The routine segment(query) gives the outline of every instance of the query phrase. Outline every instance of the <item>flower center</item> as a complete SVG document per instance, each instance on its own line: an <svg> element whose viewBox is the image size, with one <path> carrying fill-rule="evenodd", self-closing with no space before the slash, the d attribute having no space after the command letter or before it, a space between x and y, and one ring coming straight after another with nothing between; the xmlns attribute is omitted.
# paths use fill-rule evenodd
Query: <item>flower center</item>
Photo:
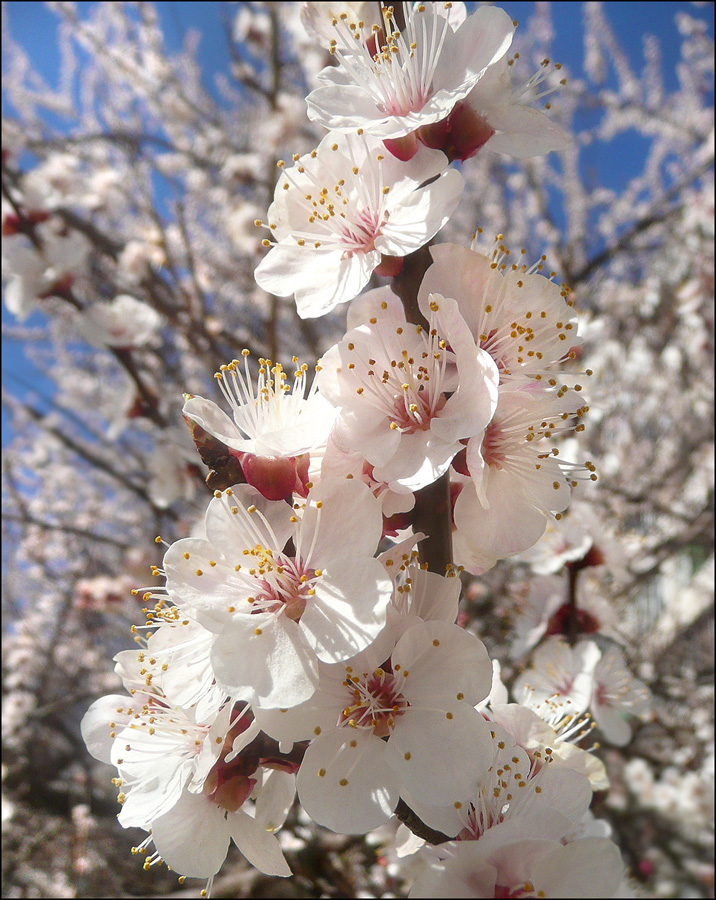
<svg viewBox="0 0 716 900"><path fill-rule="evenodd" d="M340 227L339 232L342 242L346 248L345 255L350 256L355 251L368 252L375 249L375 239L379 236L382 223L380 213L377 209L367 208L355 214L352 221L346 220Z"/></svg>
<svg viewBox="0 0 716 900"><path fill-rule="evenodd" d="M265 612L282 613L297 622L305 610L308 601L315 593L314 583L322 575L322 571L305 567L300 559L281 556L274 557L272 550L258 544L252 549L243 552L254 558L254 565L247 571L259 581L260 587L256 596L248 598L254 613Z"/></svg>
<svg viewBox="0 0 716 900"><path fill-rule="evenodd" d="M401 31L396 28L392 7L386 6L382 8L384 27L372 26L373 41L362 35L363 23L348 22L346 17L338 17L333 23L337 37L331 41L330 52L336 56L345 72L370 95L379 110L388 116L401 116L421 110L431 95L433 77L442 52L446 34L450 28L447 15L441 17L429 4L419 6L407 13L405 28Z"/></svg>
<svg viewBox="0 0 716 900"><path fill-rule="evenodd" d="M381 668L377 668L371 674L364 673L362 677L354 676L352 667L346 666L346 678L343 684L348 690L350 701L339 717L339 725L346 725L353 728L370 729L378 737L387 737L395 724L395 719L403 713L409 704L401 692L395 676Z"/></svg>
<svg viewBox="0 0 716 900"><path fill-rule="evenodd" d="M499 424L492 422L486 428L481 447L481 453L486 465L501 469L505 458L504 435Z"/></svg>
<svg viewBox="0 0 716 900"><path fill-rule="evenodd" d="M397 327L393 335L383 333L376 318L370 321L371 333L375 335L377 348L382 346L381 359L361 355L359 344L348 342L347 349L356 353L356 363L349 362L348 369L360 386L356 387L356 394L382 411L389 420L391 429L410 434L429 430L433 419L446 404L446 344L432 327L428 334L419 326Z"/></svg>

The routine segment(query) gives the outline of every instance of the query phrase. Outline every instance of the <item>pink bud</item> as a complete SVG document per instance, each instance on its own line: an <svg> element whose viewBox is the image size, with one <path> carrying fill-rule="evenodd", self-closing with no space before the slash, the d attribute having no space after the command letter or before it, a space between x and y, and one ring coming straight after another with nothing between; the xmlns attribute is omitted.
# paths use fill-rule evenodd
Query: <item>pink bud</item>
<svg viewBox="0 0 716 900"><path fill-rule="evenodd" d="M391 154L402 161L408 161L417 153L418 147L417 132L411 132L410 134L397 138L384 140L384 146Z"/></svg>
<svg viewBox="0 0 716 900"><path fill-rule="evenodd" d="M375 270L375 273L381 276L388 277L392 277L398 275L402 269L404 260L404 257L398 257L382 255L381 261Z"/></svg>
<svg viewBox="0 0 716 900"><path fill-rule="evenodd" d="M297 457L264 457L249 453L241 453L239 459L247 483L253 486L268 500L282 500L290 497L294 491L305 497L307 490L309 454L303 454Z"/></svg>
<svg viewBox="0 0 716 900"><path fill-rule="evenodd" d="M448 118L449 129L450 133L447 145L444 149L451 162L455 160L464 160L472 157L485 145L495 132L485 119L481 116L466 103L458 103L453 109Z"/></svg>
<svg viewBox="0 0 716 900"><path fill-rule="evenodd" d="M436 123L432 123L421 126L418 130L418 139L426 146L433 149L444 149L449 131L449 126L448 117Z"/></svg>

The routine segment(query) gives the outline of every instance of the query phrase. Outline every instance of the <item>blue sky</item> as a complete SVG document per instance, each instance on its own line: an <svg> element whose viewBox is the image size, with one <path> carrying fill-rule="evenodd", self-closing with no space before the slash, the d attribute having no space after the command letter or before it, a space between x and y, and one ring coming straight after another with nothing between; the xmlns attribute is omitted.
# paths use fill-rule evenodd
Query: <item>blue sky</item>
<svg viewBox="0 0 716 900"><path fill-rule="evenodd" d="M635 71L642 69L644 38L647 33L654 34L660 40L667 91L677 87L676 66L680 58L680 38L673 20L677 12L684 11L709 20L711 35L714 30L714 5L709 3L698 5L686 2L606 2L604 11ZM179 49L187 29L194 28L202 32L198 55L204 76L204 87L213 94L214 74L228 71L229 61L221 19L234 13L237 3L203 2L161 2L157 4L167 47L170 52ZM41 3L11 1L4 4L10 32L24 48L42 76L53 85L57 83L59 58L55 40L56 16ZM577 2L561 2L552 4L556 31L554 58L560 61L576 76L580 76L583 53L582 24L582 4ZM617 189L641 168L642 146L626 137L608 153L595 151L594 159L589 161L602 183ZM3 379L12 385L10 372L22 372L23 380L32 382L39 393L52 393L52 384L26 362L22 346L3 339ZM503 2L501 6L524 27L534 7L533 2ZM78 2L77 7L82 18L94 2ZM27 321L30 325L43 323L42 314L36 313ZM8 436L6 417L3 410L3 445ZM2 321L13 320L2 306Z"/></svg>

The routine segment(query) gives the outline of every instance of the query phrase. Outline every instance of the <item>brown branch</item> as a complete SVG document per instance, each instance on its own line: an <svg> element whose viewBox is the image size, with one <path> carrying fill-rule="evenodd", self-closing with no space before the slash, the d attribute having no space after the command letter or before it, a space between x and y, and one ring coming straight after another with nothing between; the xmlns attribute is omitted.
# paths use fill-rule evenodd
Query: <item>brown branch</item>
<svg viewBox="0 0 716 900"><path fill-rule="evenodd" d="M129 550L134 545L120 541L115 538L99 535L83 529L63 523L54 523L43 521L26 513L22 515L3 514L3 520L28 525L33 525L46 530L58 531L72 534L95 541L109 544L124 550Z"/></svg>

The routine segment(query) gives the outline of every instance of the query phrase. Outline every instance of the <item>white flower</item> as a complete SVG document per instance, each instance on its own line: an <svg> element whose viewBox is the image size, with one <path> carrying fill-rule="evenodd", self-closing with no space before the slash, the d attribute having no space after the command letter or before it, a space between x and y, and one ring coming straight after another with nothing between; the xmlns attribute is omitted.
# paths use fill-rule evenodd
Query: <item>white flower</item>
<svg viewBox="0 0 716 900"><path fill-rule="evenodd" d="M409 806L431 827L459 840L482 841L482 847L537 837L547 840L559 840L579 826L588 813L593 794L589 779L552 756L532 756L502 727L491 721L490 728L492 747L488 771L459 802L427 807L418 796L404 796Z"/></svg>
<svg viewBox="0 0 716 900"><path fill-rule="evenodd" d="M560 392L554 395L529 389L521 391L500 390L495 415L482 434L470 438L464 462L472 481L464 485L454 505L454 550L456 562L474 574L482 574L499 559L508 557L529 548L540 538L546 527L546 511L561 511L569 504L571 489L563 468L570 464L559 462L545 442L560 428L568 410L573 411L579 401L572 402Z"/></svg>
<svg viewBox="0 0 716 900"><path fill-rule="evenodd" d="M41 247L34 246L24 234L13 234L3 239L2 258L3 279L7 281L2 295L6 306L20 321L28 317L37 300L51 295L71 283L76 272L83 267L89 251L89 244L82 234L73 231L68 234L58 233L52 220L37 225L36 232L41 242Z"/></svg>
<svg viewBox="0 0 716 900"><path fill-rule="evenodd" d="M547 77L548 60L544 60L540 69L520 90L513 91L510 73L512 61L503 56L489 67L465 100L457 103L444 121L420 129L419 137L428 146L443 150L450 160L465 160L475 155L482 147L520 158L534 157L565 148L569 141L568 135L551 121L546 114L523 102L537 99L550 93L557 88L551 88L538 92L537 88Z"/></svg>
<svg viewBox="0 0 716 900"><path fill-rule="evenodd" d="M305 318L323 315L338 304L353 299L364 288L383 256L400 258L420 248L436 234L454 212L463 190L463 179L455 169L448 169L445 154L422 147L410 162L402 162L386 153L380 142L361 134L328 134L313 152L295 159L295 166L281 174L267 219L276 242L255 271L256 282L265 290L283 297L295 294L299 315Z"/></svg>
<svg viewBox="0 0 716 900"><path fill-rule="evenodd" d="M168 594L195 612L200 623L218 635L210 653L216 681L234 697L262 707L290 707L310 698L318 683L318 661L335 662L353 657L373 641L385 624L385 611L393 589L382 565L373 556L382 532L381 505L364 484L348 479L322 482L311 490L303 508L280 501L268 501L249 485L239 485L213 497L206 514L207 540L183 539L172 545L164 557ZM284 549L290 538L295 549Z"/></svg>
<svg viewBox="0 0 716 900"><path fill-rule="evenodd" d="M279 740L288 741L312 738L297 777L297 788L302 806L314 820L337 832L366 833L389 819L401 794L406 791L420 796L426 804L441 804L459 799L486 770L491 749L488 725L472 705L489 693L492 670L485 648L473 635L445 621L418 622L404 633L392 650L388 664L372 646L348 665L322 666L320 687L308 702L292 709L256 713L262 728Z"/></svg>
<svg viewBox="0 0 716 900"><path fill-rule="evenodd" d="M535 709L545 702L560 707L564 714L580 714L589 707L594 687L594 670L602 654L594 641L580 641L572 647L560 637L552 637L543 642L534 652L531 667L519 676L513 688L513 695L527 705Z"/></svg>
<svg viewBox="0 0 716 900"><path fill-rule="evenodd" d="M161 432L161 439L157 441L148 462L148 473L150 477L147 487L148 496L156 506L162 509L166 509L179 499L193 500L199 481L198 475L206 474L206 467L201 460L186 428L171 427Z"/></svg>
<svg viewBox="0 0 716 900"><path fill-rule="evenodd" d="M619 746L625 746L631 738L631 729L624 715L640 715L649 708L649 692L645 685L631 675L625 663L622 652L617 647L612 647L603 654L593 671L594 687L590 706L590 710L595 721L608 741Z"/></svg>
<svg viewBox="0 0 716 900"><path fill-rule="evenodd" d="M538 380L547 385L550 371L567 356L568 351L579 344L576 315L567 299L569 291L542 275L543 259L529 268L521 258L512 264L500 237L498 249L488 255L456 244L438 244L429 248L434 262L426 272L419 290L419 298L424 301L433 291L455 299L476 343L493 357L500 373L500 383L516 387Z"/></svg>
<svg viewBox="0 0 716 900"><path fill-rule="evenodd" d="M225 694L218 689L207 665L209 646L215 637L172 607L162 609L160 629L148 639L145 650L118 653L116 670L132 697L111 695L94 702L81 722L82 735L92 756L116 766L119 777L114 779L122 809L118 818L123 827L139 827L152 833L138 848L141 852L153 841L157 852L146 858L145 868L163 860L182 875L211 878L223 863L231 837L250 862L269 875L291 875L273 832L282 825L295 796L295 777L289 764L281 771L268 771L252 743L258 732L246 709L234 716L232 703L224 703ZM250 796L257 800L255 808L245 805Z"/></svg>
<svg viewBox="0 0 716 900"><path fill-rule="evenodd" d="M307 97L309 118L330 129L349 131L359 127L382 139L396 139L412 133L421 126L444 119L456 103L465 97L490 67L506 53L512 40L514 25L504 10L482 7L454 30L451 4L403 4L406 25L402 32L397 31L391 8L383 7L384 33L376 36L385 44L376 49L359 24L348 19L337 19L334 24L335 36L331 48L340 65L326 67L318 78L324 83ZM377 34L378 25L371 29Z"/></svg>
<svg viewBox="0 0 716 900"><path fill-rule="evenodd" d="M194 793L186 790L173 808L152 822L151 839L164 862L177 872L191 877L210 878L219 870L225 859L231 840L251 864L267 875L286 877L292 875L274 833L275 802L264 802L265 781L262 789L257 795L255 810L226 807L204 792ZM288 788L293 800L295 776L280 771L270 771L267 776L274 781L290 781ZM235 780L254 781L243 776L238 776Z"/></svg>
<svg viewBox="0 0 716 900"><path fill-rule="evenodd" d="M623 641L615 627L618 623L618 615L613 605L606 600L598 583L581 576L576 582L576 607L573 613L568 602L568 580L566 576L553 576L531 577L525 582L510 616L513 627L513 635L510 650L511 658L518 659L534 647L544 635L566 635L573 622L580 637L598 632L616 641Z"/></svg>
<svg viewBox="0 0 716 900"><path fill-rule="evenodd" d="M537 749L532 739L529 750L523 733L517 738L503 726L491 721L492 753L488 772L464 798L457 802L428 807L418 797L405 795L406 802L430 826L458 839L422 851L423 860L430 863L430 869L419 873L409 896L414 897L485 897L533 895L540 896L611 896L616 891L623 868L615 845L601 837L584 836L596 830L588 817L593 788L587 775L546 748ZM510 719L504 712L511 708L501 707L500 711L509 723ZM600 871L603 865L610 865L607 873Z"/></svg>
<svg viewBox="0 0 716 900"><path fill-rule="evenodd" d="M117 783L120 788L119 800L123 807L118 818L123 827L150 828L152 821L170 810L179 800L185 788L191 784L200 784L218 757L229 723L231 704L214 714L210 722L196 722L193 712L172 704L159 688L155 688L145 676L135 651L125 651L116 657L124 682L132 697L111 696L102 698L93 704L83 718L81 728L85 742L93 756L117 767L120 779Z"/></svg>
<svg viewBox="0 0 716 900"><path fill-rule="evenodd" d="M529 562L532 571L541 575L556 573L564 568L591 569L606 565L611 578L626 581L629 577L627 565L629 541L623 534L616 540L602 514L598 515L595 505L584 502L572 503L564 515L548 522L546 532L537 544L521 557Z"/></svg>
<svg viewBox="0 0 716 900"><path fill-rule="evenodd" d="M308 34L316 37L327 50L336 36L336 25L338 21L362 22L361 37L365 35L368 42L373 34L373 25L382 25L382 20L379 3L374 0L367 2L346 2L342 0L327 2L320 0L320 2L304 2L301 7L301 20Z"/></svg>
<svg viewBox="0 0 716 900"><path fill-rule="evenodd" d="M520 746L526 750L530 757L543 761L549 757L553 757L578 772L588 777L594 791L608 789L609 782L604 765L601 760L590 752L577 746L575 742L581 741L594 727L587 716L576 717L565 712L561 704L547 702L534 709L514 703L492 703L489 710L483 711L493 721L505 728Z"/></svg>
<svg viewBox="0 0 716 900"><path fill-rule="evenodd" d="M79 330L88 341L94 345L124 348L138 347L144 345L155 335L162 325L163 319L156 311L145 303L130 295L122 294L107 303L94 303L82 310L79 322Z"/></svg>
<svg viewBox="0 0 716 900"><path fill-rule="evenodd" d="M497 371L489 356L475 345L454 301L433 293L423 311L429 321L429 330L407 323L400 301L390 293L376 294L375 313L368 322L349 331L344 339L325 354L318 377L320 389L335 405L342 407L334 438L348 450L359 451L373 467L376 480L417 490L435 481L446 471L456 453L462 449L461 441L482 431L494 413L497 388Z"/></svg>
<svg viewBox="0 0 716 900"><path fill-rule="evenodd" d="M502 844L496 847L485 844L482 840L453 842L441 845L432 854L434 860L428 871L419 875L408 894L409 898L483 898L524 896L598 898L616 896L624 869L618 847L608 839L596 837L573 841L565 845L557 841L540 839L539 831L530 839Z"/></svg>
<svg viewBox="0 0 716 900"><path fill-rule="evenodd" d="M214 402L187 394L182 413L237 454L247 481L269 499L285 499L295 490L306 496L310 452L326 444L338 411L318 392L316 379L307 391L307 365L296 365L292 386L287 385L287 375L281 365L262 358L255 390L248 366L249 350L243 352L243 375L238 360L223 366L215 376L233 414L233 421Z"/></svg>

